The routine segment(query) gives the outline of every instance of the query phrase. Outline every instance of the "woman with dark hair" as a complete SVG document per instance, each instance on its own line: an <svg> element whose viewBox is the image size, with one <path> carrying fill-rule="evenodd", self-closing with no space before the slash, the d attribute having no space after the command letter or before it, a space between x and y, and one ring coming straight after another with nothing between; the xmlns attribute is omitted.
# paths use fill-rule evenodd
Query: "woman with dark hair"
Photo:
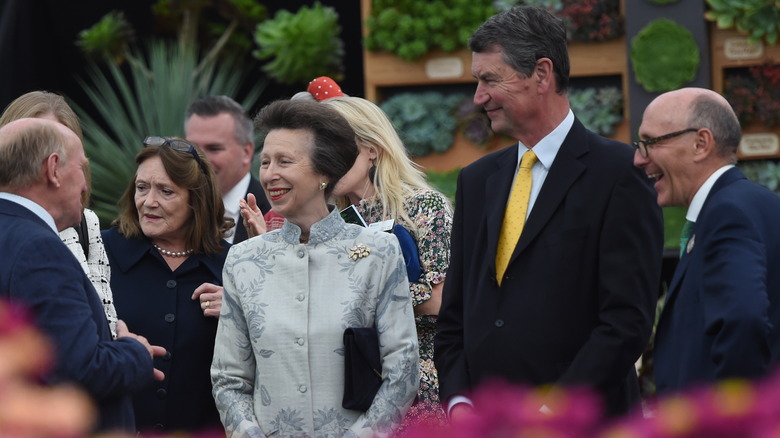
<svg viewBox="0 0 780 438"><path fill-rule="evenodd" d="M197 431L220 428L219 418L211 393L209 373L222 295L221 274L229 244L223 240L224 233L232 227L233 220L225 217L223 204L212 168L198 149L184 140L175 138L147 137L136 159L138 166L135 177L120 200L120 213L112 228L102 232L112 271L112 285L118 316L132 328L157 345L164 346L169 353L165 357L155 359L155 367L163 371L167 377L134 397L137 426L140 431Z"/></svg>
<svg viewBox="0 0 780 438"><path fill-rule="evenodd" d="M214 395L226 431L229 437L300 437L382 436L391 434L414 399L418 385L418 345L405 267L397 239L389 234L346 223L336 208L326 202L339 179L350 170L358 154L354 131L336 111L317 103L298 101L277 101L263 108L254 122L266 134L261 155L260 181L274 210L285 218L282 227L233 246L226 261L223 276L225 288L212 368ZM355 327L377 327L382 383L367 412L344 408L344 330Z"/></svg>

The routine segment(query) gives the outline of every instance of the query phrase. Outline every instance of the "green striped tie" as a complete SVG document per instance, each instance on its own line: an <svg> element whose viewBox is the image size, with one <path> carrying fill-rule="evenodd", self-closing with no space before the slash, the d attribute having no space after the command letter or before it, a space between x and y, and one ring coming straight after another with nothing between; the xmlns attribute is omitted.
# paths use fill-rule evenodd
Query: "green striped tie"
<svg viewBox="0 0 780 438"><path fill-rule="evenodd" d="M680 243L680 259L684 252L692 233L693 227L695 223L687 219L686 222L681 232Z"/></svg>

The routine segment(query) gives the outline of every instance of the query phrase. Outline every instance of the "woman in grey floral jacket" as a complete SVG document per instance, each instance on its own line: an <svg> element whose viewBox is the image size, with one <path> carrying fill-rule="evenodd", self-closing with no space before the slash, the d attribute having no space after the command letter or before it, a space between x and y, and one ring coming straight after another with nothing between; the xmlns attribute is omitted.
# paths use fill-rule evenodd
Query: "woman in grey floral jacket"
<svg viewBox="0 0 780 438"><path fill-rule="evenodd" d="M350 169L358 153L354 132L337 112L317 103L297 101L277 101L263 108L255 122L267 134L261 156L260 179L274 211L285 217L284 227L232 246L223 271L224 295L212 366L213 393L228 437L366 437L390 435L414 399L418 386L418 344L405 267L397 239L392 235L345 223L337 210L325 202L337 181ZM344 381L343 332L347 327L377 327L384 382L366 413L342 408Z"/></svg>

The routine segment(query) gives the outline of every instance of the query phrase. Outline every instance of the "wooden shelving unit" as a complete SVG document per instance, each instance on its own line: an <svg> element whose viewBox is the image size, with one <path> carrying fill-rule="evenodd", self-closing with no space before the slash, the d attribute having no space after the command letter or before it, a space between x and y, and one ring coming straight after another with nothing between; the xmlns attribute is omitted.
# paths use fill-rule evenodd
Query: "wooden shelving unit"
<svg viewBox="0 0 780 438"><path fill-rule="evenodd" d="M471 52L466 48L453 52L447 53L440 51L431 52L418 61L412 62L403 61L391 53L364 51L363 56L365 84L365 98L375 102L381 102L386 91L395 87L476 83L475 79L471 76ZM616 127L614 138L624 142L630 142L628 87L628 63L625 37L600 43L572 43L568 46L571 66L570 74L572 78L606 76L620 76L624 97L624 121ZM482 148L458 138L452 148L443 154L435 154L414 159L427 168L439 171L446 171L456 167L461 167L490 152L506 145L497 140L495 144ZM372 0L361 0L361 14L364 24L370 13ZM364 36L367 31L363 25Z"/></svg>
<svg viewBox="0 0 780 438"><path fill-rule="evenodd" d="M771 46L764 43L750 44L746 36L735 31L719 29L712 25L711 36L712 84L715 91L722 93L724 86L725 70L732 68L744 68L769 63L776 64L780 63L780 45ZM738 154L739 159L759 159L780 157L780 127L772 130L757 124L743 128L743 140L739 147Z"/></svg>

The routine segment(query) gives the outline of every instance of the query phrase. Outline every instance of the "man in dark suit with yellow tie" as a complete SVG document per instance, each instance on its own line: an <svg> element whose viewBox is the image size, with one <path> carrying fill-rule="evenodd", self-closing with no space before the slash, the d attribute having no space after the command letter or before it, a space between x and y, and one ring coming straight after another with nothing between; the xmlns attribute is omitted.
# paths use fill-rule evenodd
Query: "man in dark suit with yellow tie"
<svg viewBox="0 0 780 438"><path fill-rule="evenodd" d="M473 54L471 71L478 82L474 100L490 117L493 130L515 138L519 143L484 157L461 171L458 181L451 254L435 343L436 366L439 372L441 397L454 422L470 409L469 392L493 377L524 385L587 386L601 396L608 415L625 414L640 397L634 364L646 347L652 328L661 270L663 230L661 214L645 175L632 166L632 149L627 145L597 136L582 125L570 110L568 98L569 64L564 23L542 8L517 7L488 19L468 41Z"/></svg>

